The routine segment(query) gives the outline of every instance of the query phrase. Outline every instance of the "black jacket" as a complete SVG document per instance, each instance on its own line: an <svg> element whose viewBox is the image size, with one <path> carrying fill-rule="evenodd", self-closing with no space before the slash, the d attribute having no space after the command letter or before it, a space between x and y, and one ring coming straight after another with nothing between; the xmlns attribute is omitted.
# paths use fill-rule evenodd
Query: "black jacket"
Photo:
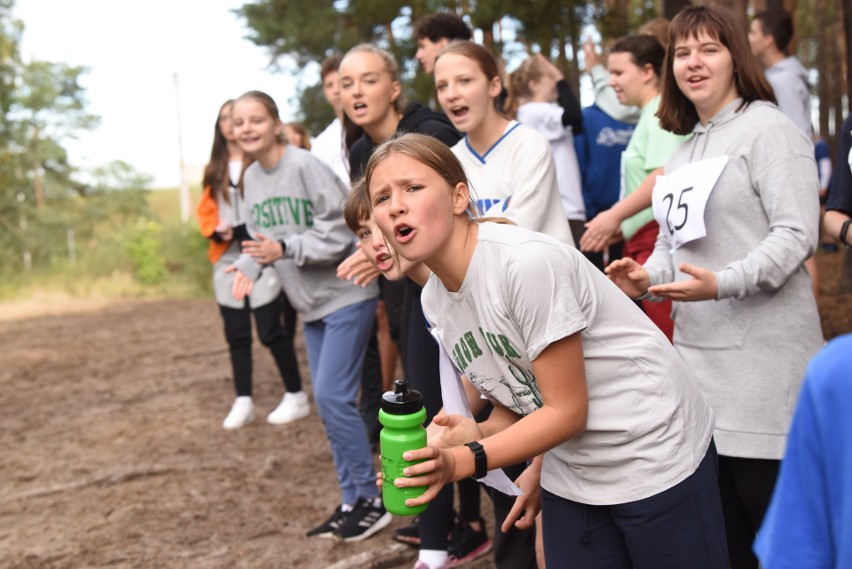
<svg viewBox="0 0 852 569"><path fill-rule="evenodd" d="M413 101L406 108L395 133L415 133L432 135L451 147L461 138L461 134L456 130L446 115L432 110ZM352 145L349 151L350 171L353 181L359 179L363 174L367 163L376 146L366 132Z"/></svg>

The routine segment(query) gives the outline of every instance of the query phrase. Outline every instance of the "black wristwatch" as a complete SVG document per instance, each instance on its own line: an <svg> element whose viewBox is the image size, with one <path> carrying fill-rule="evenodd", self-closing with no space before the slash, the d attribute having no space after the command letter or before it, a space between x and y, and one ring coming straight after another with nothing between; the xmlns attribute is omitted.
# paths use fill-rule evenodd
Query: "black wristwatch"
<svg viewBox="0 0 852 569"><path fill-rule="evenodd" d="M849 227L851 219L847 219L841 224L841 229L839 235L839 239L842 245L844 245L847 249L851 247L846 240Z"/></svg>
<svg viewBox="0 0 852 569"><path fill-rule="evenodd" d="M464 443L473 452L475 464L475 471L473 478L477 480L484 478L486 475L488 470L487 465L487 457L484 449L480 443L475 441Z"/></svg>
<svg viewBox="0 0 852 569"><path fill-rule="evenodd" d="M284 240L280 240L279 242L282 248L282 257L284 256L286 249L286 244Z"/></svg>

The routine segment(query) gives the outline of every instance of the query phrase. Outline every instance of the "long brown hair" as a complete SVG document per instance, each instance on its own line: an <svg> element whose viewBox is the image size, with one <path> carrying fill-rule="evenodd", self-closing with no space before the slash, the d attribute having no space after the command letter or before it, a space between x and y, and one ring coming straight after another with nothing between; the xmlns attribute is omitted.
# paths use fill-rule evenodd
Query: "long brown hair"
<svg viewBox="0 0 852 569"><path fill-rule="evenodd" d="M296 146L306 150L311 150L311 144L310 140L311 136L310 132L302 123L296 122L289 122L284 125L285 129L289 128L301 137L302 143Z"/></svg>
<svg viewBox="0 0 852 569"><path fill-rule="evenodd" d="M500 79L502 85L505 87L504 75L501 71L500 64L493 54L485 47L472 41L464 40L459 40L448 43L438 54L435 61L437 62L443 55L450 54L460 55L474 61L485 75L488 81L492 81L495 77ZM494 99L494 105L499 114L506 116L503 110L503 101L500 95Z"/></svg>
<svg viewBox="0 0 852 569"><path fill-rule="evenodd" d="M508 93L504 107L505 114L509 117L515 118L519 107L521 99L527 99L531 98L533 94L529 84L532 81L539 81L544 77L546 70L543 63L539 60L537 56L533 55L524 60L509 76L508 85L507 89Z"/></svg>
<svg viewBox="0 0 852 569"><path fill-rule="evenodd" d="M681 135L690 133L700 119L693 103L681 92L673 75L673 66L674 54L677 42L689 37L697 39L699 33L704 32L727 48L731 54L736 91L743 101L739 111L753 101L764 100L775 104L776 100L772 89L751 52L745 30L740 27L737 18L727 8L709 5L687 8L679 12L671 22L669 30L669 40L661 92L661 102L657 113L662 128Z"/></svg>
<svg viewBox="0 0 852 569"><path fill-rule="evenodd" d="M233 105L234 99L229 99L222 104L217 115L214 130L213 142L209 161L205 167L202 183L202 188L210 187L211 197L215 199L220 195L228 202L230 201L229 194L226 190L228 186L229 174L229 154L226 140L220 128L219 119L223 110Z"/></svg>

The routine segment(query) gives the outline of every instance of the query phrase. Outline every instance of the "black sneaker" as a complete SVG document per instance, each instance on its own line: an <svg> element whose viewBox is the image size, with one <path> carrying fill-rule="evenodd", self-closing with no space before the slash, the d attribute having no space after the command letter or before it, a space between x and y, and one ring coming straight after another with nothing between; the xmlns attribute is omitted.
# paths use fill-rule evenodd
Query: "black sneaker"
<svg viewBox="0 0 852 569"><path fill-rule="evenodd" d="M485 531L485 522L480 518L482 530L477 532L466 522L459 520L453 530L448 548L449 558L449 567L456 567L469 562L487 553L492 548L492 543Z"/></svg>
<svg viewBox="0 0 852 569"><path fill-rule="evenodd" d="M348 513L342 511L342 507L338 506L330 517L318 526L310 530L306 534L307 537L333 538L336 534L334 532L338 529Z"/></svg>
<svg viewBox="0 0 852 569"><path fill-rule="evenodd" d="M394 531L392 536L395 540L418 548L421 542L420 536L419 515L413 519L411 524L398 528Z"/></svg>
<svg viewBox="0 0 852 569"><path fill-rule="evenodd" d="M374 505L373 500L367 499L360 499L353 510L345 514L342 522L333 533L345 541L358 541L368 538L389 524L392 518L391 514L387 512L380 500L377 500L378 505Z"/></svg>

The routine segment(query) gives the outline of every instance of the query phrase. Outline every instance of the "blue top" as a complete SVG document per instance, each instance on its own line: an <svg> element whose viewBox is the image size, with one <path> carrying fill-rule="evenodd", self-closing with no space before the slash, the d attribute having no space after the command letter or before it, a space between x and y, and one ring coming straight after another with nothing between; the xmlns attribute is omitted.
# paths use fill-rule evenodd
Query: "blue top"
<svg viewBox="0 0 852 569"><path fill-rule="evenodd" d="M583 133L575 136L574 142L582 181L582 190L586 211L586 218L591 219L600 212L609 209L620 197L620 172L621 154L626 148L635 126L612 118L594 104L583 109Z"/></svg>
<svg viewBox="0 0 852 569"><path fill-rule="evenodd" d="M772 500L756 542L754 549L765 569L852 568L852 333L832 341L812 359L805 378L789 435L788 445Z"/></svg>

